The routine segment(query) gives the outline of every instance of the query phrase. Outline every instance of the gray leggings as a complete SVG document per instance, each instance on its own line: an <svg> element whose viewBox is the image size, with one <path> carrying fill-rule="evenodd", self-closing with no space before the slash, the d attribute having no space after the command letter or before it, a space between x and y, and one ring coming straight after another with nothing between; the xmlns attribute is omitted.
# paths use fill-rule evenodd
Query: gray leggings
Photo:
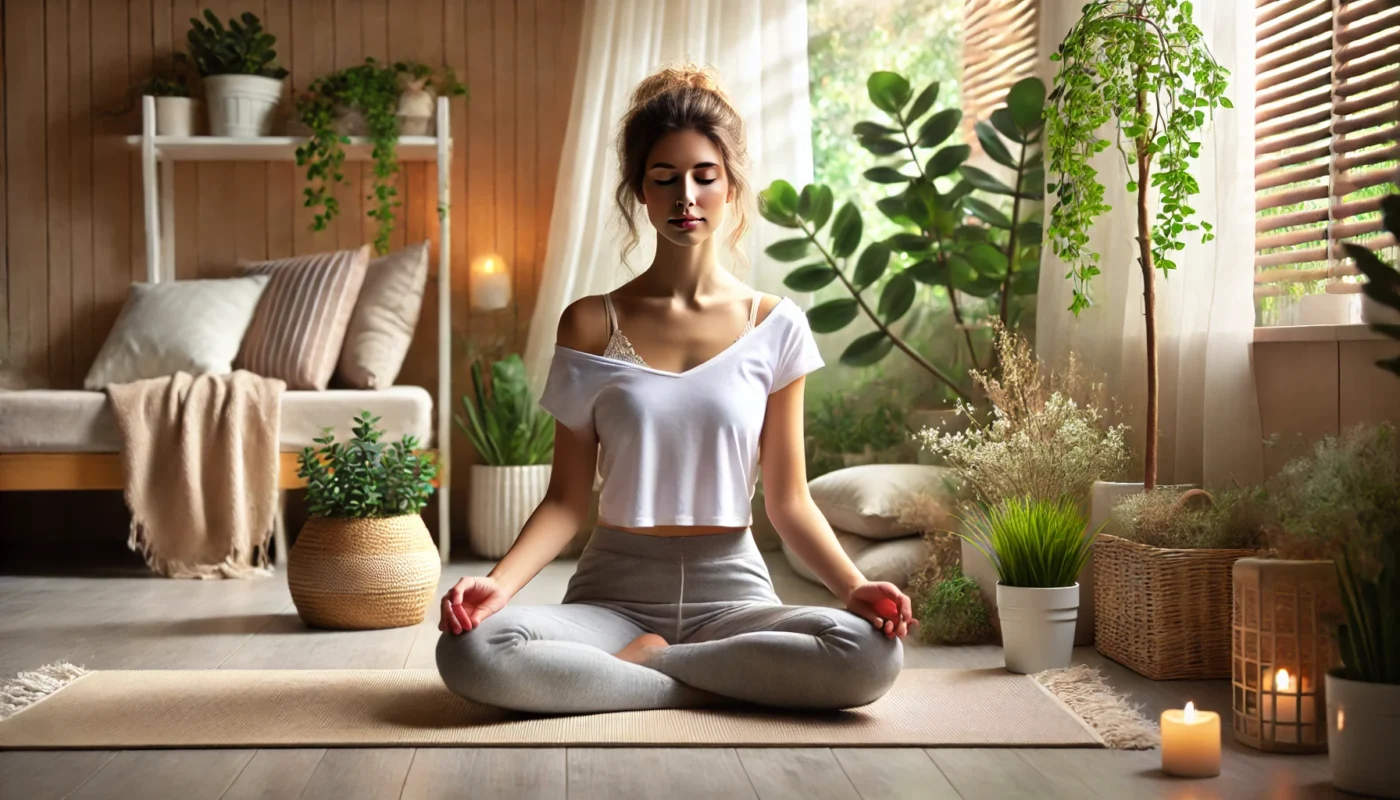
<svg viewBox="0 0 1400 800"><path fill-rule="evenodd" d="M542 713L580 713L753 704L787 708L840 709L866 705L883 695L896 679L903 665L903 644L847 609L782 605L750 531L677 537L649 536L597 526L579 560L561 605L508 605L469 632L441 634L436 650L437 667L448 689L473 701L514 710ZM656 633L671 645L645 667L612 656L643 633Z"/></svg>

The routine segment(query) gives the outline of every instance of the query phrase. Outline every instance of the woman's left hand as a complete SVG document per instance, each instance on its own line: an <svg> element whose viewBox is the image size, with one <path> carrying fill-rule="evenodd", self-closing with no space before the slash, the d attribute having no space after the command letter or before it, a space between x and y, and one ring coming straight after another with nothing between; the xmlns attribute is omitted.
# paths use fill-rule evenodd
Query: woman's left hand
<svg viewBox="0 0 1400 800"><path fill-rule="evenodd" d="M891 583L867 581L854 588L845 601L849 610L867 620L875 627L882 630L886 636L904 638L910 626L919 624L912 614L912 602L898 587Z"/></svg>

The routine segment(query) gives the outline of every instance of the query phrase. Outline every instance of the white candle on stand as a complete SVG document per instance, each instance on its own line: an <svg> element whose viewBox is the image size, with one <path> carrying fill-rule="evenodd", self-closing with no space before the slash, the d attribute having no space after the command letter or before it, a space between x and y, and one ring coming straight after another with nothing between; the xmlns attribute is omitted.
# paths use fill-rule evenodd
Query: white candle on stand
<svg viewBox="0 0 1400 800"><path fill-rule="evenodd" d="M1162 771L1169 775L1194 778L1219 776L1221 759L1220 716L1213 712L1195 710L1193 703L1188 702L1184 710L1168 709L1163 712L1160 720L1162 744L1161 749Z"/></svg>
<svg viewBox="0 0 1400 800"><path fill-rule="evenodd" d="M510 276L500 258L495 256L485 256L478 259L472 264L470 286L473 307L480 310L495 310L504 308L509 304L511 292Z"/></svg>
<svg viewBox="0 0 1400 800"><path fill-rule="evenodd" d="M1286 669L1279 669L1275 674L1275 691L1273 695L1273 703L1263 703L1262 716L1264 722L1281 723L1272 725L1272 739L1277 742L1286 743L1298 743L1299 722L1312 722L1311 718L1300 720L1299 709L1299 699L1293 692L1291 676Z"/></svg>

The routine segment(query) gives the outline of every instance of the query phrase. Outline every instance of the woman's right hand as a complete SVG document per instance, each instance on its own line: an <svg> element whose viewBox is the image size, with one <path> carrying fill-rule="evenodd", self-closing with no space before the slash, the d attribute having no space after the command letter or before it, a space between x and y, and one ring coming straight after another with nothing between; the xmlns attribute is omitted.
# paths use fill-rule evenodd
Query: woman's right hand
<svg viewBox="0 0 1400 800"><path fill-rule="evenodd" d="M493 578L481 576L470 576L461 578L442 599L439 630L444 632L451 631L454 635L473 630L487 617L503 608L510 598Z"/></svg>

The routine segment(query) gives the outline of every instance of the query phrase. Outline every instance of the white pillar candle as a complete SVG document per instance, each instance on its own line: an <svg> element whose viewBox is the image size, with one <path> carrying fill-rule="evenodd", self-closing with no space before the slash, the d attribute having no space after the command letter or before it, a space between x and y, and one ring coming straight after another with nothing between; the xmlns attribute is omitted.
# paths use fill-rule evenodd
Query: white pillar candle
<svg viewBox="0 0 1400 800"><path fill-rule="evenodd" d="M1220 716L1213 712L1195 710L1193 703L1188 702L1184 710L1169 709L1162 712L1160 721L1162 744L1161 749L1162 771L1169 775L1194 778L1219 776L1221 759Z"/></svg>
<svg viewBox="0 0 1400 800"><path fill-rule="evenodd" d="M473 308L481 310L495 310L504 308L509 304L511 293L510 276L500 258L495 256L484 256L473 262L470 277L470 290Z"/></svg>

